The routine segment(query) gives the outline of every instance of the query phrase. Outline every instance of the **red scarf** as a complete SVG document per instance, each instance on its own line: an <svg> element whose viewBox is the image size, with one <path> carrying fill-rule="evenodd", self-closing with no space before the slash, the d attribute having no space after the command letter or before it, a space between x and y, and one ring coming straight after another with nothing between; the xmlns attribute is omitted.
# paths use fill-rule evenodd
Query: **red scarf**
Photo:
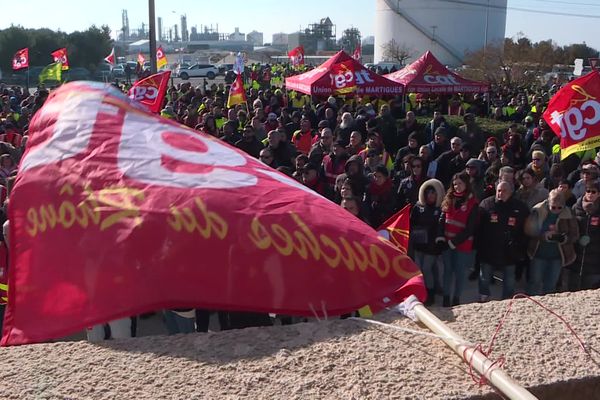
<svg viewBox="0 0 600 400"><path fill-rule="evenodd" d="M372 197L376 197L378 198L388 196L391 192L392 184L392 180L388 178L385 181L382 185L378 185L374 182L372 182L369 186L369 193Z"/></svg>

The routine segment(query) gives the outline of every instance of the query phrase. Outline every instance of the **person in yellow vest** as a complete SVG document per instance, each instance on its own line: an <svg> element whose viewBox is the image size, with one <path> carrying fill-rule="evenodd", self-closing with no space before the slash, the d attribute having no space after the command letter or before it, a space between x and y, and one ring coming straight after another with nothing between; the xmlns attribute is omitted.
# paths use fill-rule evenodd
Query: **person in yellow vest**
<svg viewBox="0 0 600 400"><path fill-rule="evenodd" d="M370 165L374 167L378 164L385 166L388 171L392 171L394 167L393 159L387 151L385 151L381 138L378 132L371 130L368 134L367 144L365 149L361 150L358 154L363 160L366 166ZM370 172L374 172L373 168Z"/></svg>
<svg viewBox="0 0 600 400"><path fill-rule="evenodd" d="M227 119L223 116L221 107L215 105L213 108L213 113L216 127L220 132L224 125L227 121Z"/></svg>
<svg viewBox="0 0 600 400"><path fill-rule="evenodd" d="M290 95L292 108L295 109L301 110L304 106L306 103L306 98L299 93L294 91Z"/></svg>
<svg viewBox="0 0 600 400"><path fill-rule="evenodd" d="M516 97L513 97L507 105L507 106L503 108L503 114L511 121L513 117L517 111L518 106Z"/></svg>

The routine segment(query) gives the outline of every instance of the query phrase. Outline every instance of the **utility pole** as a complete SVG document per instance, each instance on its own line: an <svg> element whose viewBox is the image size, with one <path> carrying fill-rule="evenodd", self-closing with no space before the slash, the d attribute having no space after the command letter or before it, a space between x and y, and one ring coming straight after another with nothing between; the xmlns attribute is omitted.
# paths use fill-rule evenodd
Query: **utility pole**
<svg viewBox="0 0 600 400"><path fill-rule="evenodd" d="M439 27L435 25L433 25L432 27L431 25L432 33L432 38L431 43L433 48L435 46L436 36L435 38L436 29Z"/></svg>
<svg viewBox="0 0 600 400"><path fill-rule="evenodd" d="M486 54L488 42L488 36L489 18L490 0L487 1L486 14L485 26L484 45L484 49L483 54L484 52L484 59Z"/></svg>
<svg viewBox="0 0 600 400"><path fill-rule="evenodd" d="M148 0L149 14L149 36L150 58L150 70L153 75L157 72L156 42L156 30L155 7L155 0Z"/></svg>

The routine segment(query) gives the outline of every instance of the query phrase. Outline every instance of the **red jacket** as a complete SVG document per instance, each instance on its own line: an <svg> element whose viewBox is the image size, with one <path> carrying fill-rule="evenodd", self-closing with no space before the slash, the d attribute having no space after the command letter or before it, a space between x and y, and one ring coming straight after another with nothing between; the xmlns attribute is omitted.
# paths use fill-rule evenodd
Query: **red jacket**
<svg viewBox="0 0 600 400"><path fill-rule="evenodd" d="M337 177L345 172L345 164L347 159L339 160L333 160L329 154L324 156L322 164L323 164L323 167L327 181L330 185L334 185Z"/></svg>
<svg viewBox="0 0 600 400"><path fill-rule="evenodd" d="M444 230L446 239L450 241L466 228L468 219L473 209L477 207L478 201L473 195L460 207L458 208L453 207L445 212L445 223ZM473 248L473 236L471 235L464 241L456 246L456 250L463 252L471 252Z"/></svg>

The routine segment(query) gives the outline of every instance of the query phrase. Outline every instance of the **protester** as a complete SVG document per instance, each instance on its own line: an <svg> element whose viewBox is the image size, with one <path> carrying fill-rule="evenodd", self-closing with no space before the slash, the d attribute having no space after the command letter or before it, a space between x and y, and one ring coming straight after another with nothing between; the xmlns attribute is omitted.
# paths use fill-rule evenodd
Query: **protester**
<svg viewBox="0 0 600 400"><path fill-rule="evenodd" d="M433 305L435 302L435 284L438 280L438 267L437 259L441 252L441 248L436 241L436 236L438 232L441 212L441 205L445 192L444 188L441 182L435 179L431 179L424 182L419 191L419 199L415 206L411 209L410 220L411 231L410 238L410 247L414 252L413 258L423 274L424 279L428 294L427 298L426 305Z"/></svg>
<svg viewBox="0 0 600 400"><path fill-rule="evenodd" d="M384 165L379 165L374 169L373 178L369 184L367 190L367 199L366 201L370 206L369 218L371 223L374 228L378 227L392 215L395 208L395 198L393 190L393 183L389 176L389 171Z"/></svg>
<svg viewBox="0 0 600 400"><path fill-rule="evenodd" d="M531 295L548 294L555 291L562 268L574 262L576 258L574 244L579 238L578 224L570 209L566 207L563 194L555 189L550 192L547 199L535 206L526 222L525 231L530 238L528 249L528 254L531 259L527 288L527 293Z"/></svg>
<svg viewBox="0 0 600 400"><path fill-rule="evenodd" d="M438 236L435 241L445 248L443 255L444 264L443 285L443 306L458 305L466 279L466 271L472 264L474 260L473 253L473 242L478 216L477 206L478 202L471 189L470 177L465 173L461 173L454 176L450 188L443 199Z"/></svg>
<svg viewBox="0 0 600 400"><path fill-rule="evenodd" d="M411 169L411 175L401 181L397 191L396 208L401 209L408 204L414 205L417 201L421 184L427 179L424 169L424 164L423 159L419 157L416 157L412 159L410 167Z"/></svg>
<svg viewBox="0 0 600 400"><path fill-rule="evenodd" d="M502 270L502 298L506 299L512 297L515 291L515 277L516 263L526 257L526 237L524 231L525 220L529 214L529 210L527 206L513 196L514 190L513 184L507 181L498 181L495 196L484 199L480 204L480 221L477 233L477 255L481 264L479 279L479 285L480 301L486 301L490 299L490 283L494 270Z"/></svg>
<svg viewBox="0 0 600 400"><path fill-rule="evenodd" d="M538 177L530 167L521 171L520 172L517 178L519 182L520 186L515 195L516 198L526 204L530 211L536 205L548 198L548 190L543 187L538 181Z"/></svg>
<svg viewBox="0 0 600 400"><path fill-rule="evenodd" d="M577 259L575 263L567 267L569 269L568 282L568 289L571 291L593 289L600 289L600 184L597 180L587 183L585 190L585 194L578 199L573 209L578 225L580 237L576 244L576 249Z"/></svg>

